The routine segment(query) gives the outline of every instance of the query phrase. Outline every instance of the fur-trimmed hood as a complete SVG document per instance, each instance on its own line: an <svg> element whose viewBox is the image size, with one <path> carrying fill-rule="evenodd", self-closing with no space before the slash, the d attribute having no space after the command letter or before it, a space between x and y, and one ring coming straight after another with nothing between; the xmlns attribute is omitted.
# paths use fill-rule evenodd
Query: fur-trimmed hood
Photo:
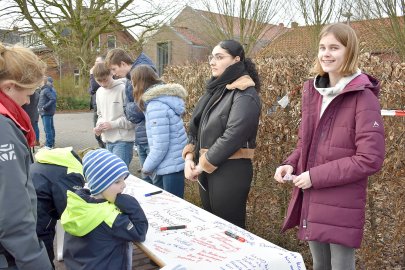
<svg viewBox="0 0 405 270"><path fill-rule="evenodd" d="M179 84L159 84L150 88L143 94L142 99L146 105L150 102L154 100L158 100L158 101L166 104L173 109L176 113L180 115L184 113L185 107L184 103L187 96L187 92L184 87Z"/></svg>
<svg viewBox="0 0 405 270"><path fill-rule="evenodd" d="M151 100L160 96L175 96L179 97L184 100L187 96L187 92L184 88L184 87L179 84L159 84L150 88L143 94L142 98L144 102L147 102Z"/></svg>

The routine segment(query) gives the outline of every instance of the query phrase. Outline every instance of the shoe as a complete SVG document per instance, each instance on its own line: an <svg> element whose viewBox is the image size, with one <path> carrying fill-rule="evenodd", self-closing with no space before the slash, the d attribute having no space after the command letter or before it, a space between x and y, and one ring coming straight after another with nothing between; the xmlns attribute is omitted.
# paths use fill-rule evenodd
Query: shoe
<svg viewBox="0 0 405 270"><path fill-rule="evenodd" d="M38 150L49 150L54 149L52 147L44 146Z"/></svg>

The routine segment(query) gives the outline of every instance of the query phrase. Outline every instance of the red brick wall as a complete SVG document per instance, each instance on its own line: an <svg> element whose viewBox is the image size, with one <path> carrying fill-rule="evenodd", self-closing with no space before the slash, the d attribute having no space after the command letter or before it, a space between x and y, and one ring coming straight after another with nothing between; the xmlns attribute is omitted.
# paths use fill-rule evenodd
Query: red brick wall
<svg viewBox="0 0 405 270"><path fill-rule="evenodd" d="M57 56L51 50L48 49L44 50L40 50L35 52L47 65L47 70L46 74L53 77L55 80L59 80L60 74L62 74L62 77L72 77L74 74L74 70L78 69L78 65L74 61L76 60L63 59L62 63L61 72L59 69L59 65ZM100 38L101 44L101 48L100 53L105 54L107 51L107 40L109 35L116 35L116 47L120 47L124 49L131 47L136 40L126 31L117 31L117 32L101 34Z"/></svg>

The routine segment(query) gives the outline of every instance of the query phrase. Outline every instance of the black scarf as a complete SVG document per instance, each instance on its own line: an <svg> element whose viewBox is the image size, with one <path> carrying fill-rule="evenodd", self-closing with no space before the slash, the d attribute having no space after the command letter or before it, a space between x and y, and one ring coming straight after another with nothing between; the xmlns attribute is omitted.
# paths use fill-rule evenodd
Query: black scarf
<svg viewBox="0 0 405 270"><path fill-rule="evenodd" d="M221 76L217 77L212 77L208 81L206 87L206 91L200 99L194 109L193 113L191 117L189 129L190 133L189 139L191 143L195 145L195 157L197 158L199 150L199 146L198 142L199 138L199 134L198 130L200 129L201 121L205 116L210 107L227 91L225 85L230 84L242 76L248 74L245 68L244 62L240 61L226 68L224 72Z"/></svg>

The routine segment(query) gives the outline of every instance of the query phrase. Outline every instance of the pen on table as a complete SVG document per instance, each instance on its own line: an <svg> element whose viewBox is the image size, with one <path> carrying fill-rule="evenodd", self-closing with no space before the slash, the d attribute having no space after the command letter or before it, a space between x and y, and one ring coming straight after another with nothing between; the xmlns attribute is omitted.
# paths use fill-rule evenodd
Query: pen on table
<svg viewBox="0 0 405 270"><path fill-rule="evenodd" d="M237 235L231 232L227 231L225 231L225 234L231 237L240 241L241 242L245 242L246 240L244 238Z"/></svg>
<svg viewBox="0 0 405 270"><path fill-rule="evenodd" d="M160 190L158 191L145 194L145 197L148 197L154 195L159 194L163 192L164 191Z"/></svg>
<svg viewBox="0 0 405 270"><path fill-rule="evenodd" d="M161 227L160 230L161 231L171 230L184 229L186 228L186 225L176 225L178 226L173 226Z"/></svg>

